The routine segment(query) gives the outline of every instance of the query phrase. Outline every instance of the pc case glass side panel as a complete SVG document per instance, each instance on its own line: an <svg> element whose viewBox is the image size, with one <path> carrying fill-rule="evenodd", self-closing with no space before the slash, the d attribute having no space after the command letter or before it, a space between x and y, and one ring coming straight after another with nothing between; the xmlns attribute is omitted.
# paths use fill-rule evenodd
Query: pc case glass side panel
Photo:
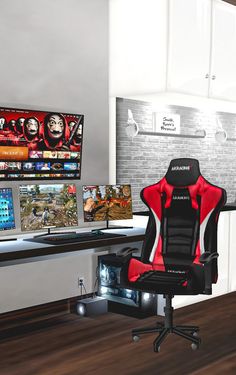
<svg viewBox="0 0 236 375"><path fill-rule="evenodd" d="M140 292L136 291L130 289L120 288L120 277L121 267L111 266L113 265L108 265L100 261L99 264L99 295L100 295L110 301L117 302L131 306L139 307L140 299Z"/></svg>

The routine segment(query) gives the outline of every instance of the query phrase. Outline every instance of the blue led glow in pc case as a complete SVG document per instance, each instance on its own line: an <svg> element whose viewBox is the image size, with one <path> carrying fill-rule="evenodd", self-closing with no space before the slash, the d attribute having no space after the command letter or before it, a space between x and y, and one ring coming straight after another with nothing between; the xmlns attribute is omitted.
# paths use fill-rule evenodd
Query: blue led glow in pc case
<svg viewBox="0 0 236 375"><path fill-rule="evenodd" d="M108 300L108 310L110 311L133 316L140 318L157 314L157 299L156 295L141 292L128 289L122 288L120 284L120 274L122 262L122 257L117 257L116 254L110 254L106 255L98 256L98 295Z"/></svg>

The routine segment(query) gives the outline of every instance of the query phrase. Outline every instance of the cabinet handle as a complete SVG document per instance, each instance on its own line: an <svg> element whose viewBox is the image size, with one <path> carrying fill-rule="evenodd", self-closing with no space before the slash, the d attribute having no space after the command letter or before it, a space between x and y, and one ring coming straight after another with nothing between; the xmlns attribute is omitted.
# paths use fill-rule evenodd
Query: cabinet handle
<svg viewBox="0 0 236 375"><path fill-rule="evenodd" d="M212 75L212 80L215 80L216 78L216 76L214 75Z"/></svg>
<svg viewBox="0 0 236 375"><path fill-rule="evenodd" d="M207 73L205 76L206 80L207 79L209 78L209 74Z"/></svg>

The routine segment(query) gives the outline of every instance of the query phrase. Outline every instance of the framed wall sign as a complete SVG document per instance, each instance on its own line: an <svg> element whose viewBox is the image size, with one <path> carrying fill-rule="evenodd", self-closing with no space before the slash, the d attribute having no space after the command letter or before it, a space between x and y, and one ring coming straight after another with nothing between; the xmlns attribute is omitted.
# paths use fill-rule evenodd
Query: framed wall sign
<svg viewBox="0 0 236 375"><path fill-rule="evenodd" d="M155 132L166 134L180 134L180 115L178 114L166 113L162 113L154 112L153 115L153 127Z"/></svg>

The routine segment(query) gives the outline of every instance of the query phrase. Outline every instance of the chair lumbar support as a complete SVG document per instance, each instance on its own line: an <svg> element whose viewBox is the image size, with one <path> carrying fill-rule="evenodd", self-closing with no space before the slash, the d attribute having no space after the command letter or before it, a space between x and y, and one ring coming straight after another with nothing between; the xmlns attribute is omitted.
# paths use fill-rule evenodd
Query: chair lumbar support
<svg viewBox="0 0 236 375"><path fill-rule="evenodd" d="M132 337L135 342L139 340L141 334L154 333L159 333L159 334L153 343L155 353L156 352L160 352L160 346L169 333L173 333L186 339L191 341L191 347L194 351L200 347L201 340L198 336L199 327L195 326L173 325L173 315L172 298L175 297L171 294L165 294L164 296L166 300L166 306L164 307L165 317L163 323L157 322L156 327L144 328L136 329L132 330Z"/></svg>

